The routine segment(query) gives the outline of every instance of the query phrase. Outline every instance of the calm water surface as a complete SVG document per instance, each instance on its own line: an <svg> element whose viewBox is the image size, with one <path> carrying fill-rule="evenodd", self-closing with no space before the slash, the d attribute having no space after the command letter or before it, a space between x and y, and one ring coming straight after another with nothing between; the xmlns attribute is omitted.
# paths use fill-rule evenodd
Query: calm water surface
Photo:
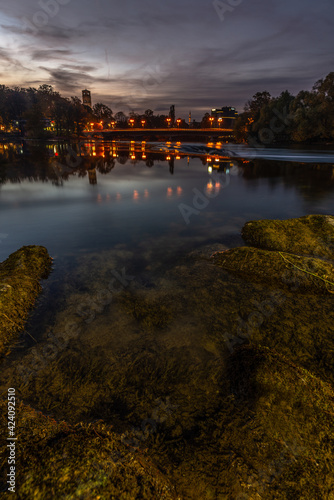
<svg viewBox="0 0 334 500"><path fill-rule="evenodd" d="M80 146L52 144L43 147L35 144L3 145L0 171L0 261L25 244L44 245L54 259L54 270L43 284L44 292L24 334L7 360L2 377L2 385L10 377L22 398L46 413L71 421L104 419L120 431L135 434L138 448L150 445L155 459L180 463L184 470L176 481L194 469L192 439L202 422L216 414L226 396L222 388L227 353L222 332L233 332L240 317L251 313L251 300L263 301L268 295L268 289L242 281L213 266L207 259L215 251L242 245L241 228L248 220L268 218L282 219L312 214L334 214L334 171L332 151L311 152L270 150L255 158L231 144L229 157L219 144L210 144L201 150L185 144L126 142L91 142ZM210 482L211 459L218 452L206 450L205 428L197 444L209 453L201 474L189 480L189 498L198 498L195 488L215 488ZM303 326L318 322L311 303L307 312L304 303L288 299L286 305ZM139 431L144 420L153 419L157 425L151 433ZM275 314L258 330L265 333L279 319ZM196 493L191 493L191 480Z"/></svg>
<svg viewBox="0 0 334 500"><path fill-rule="evenodd" d="M296 217L314 213L325 214L334 212L333 189L334 183L332 165L326 163L329 152L314 153L314 151L302 153L302 158L314 158L312 162L302 163L281 161L288 157L293 158L297 151L269 151L269 155L279 161L258 160L246 164L235 157L221 159L217 162L214 155L196 157L158 152L166 144L118 143L86 145L85 156L69 158L59 147L52 145L43 149L30 145L23 149L17 145L15 158L2 166L0 190L0 260L4 259L22 245L33 244L46 246L53 257L62 258L111 249L116 245L122 244L132 251L162 237L169 250L192 249L201 244L213 241L224 242L231 237L237 237L243 224L249 219ZM154 147L155 154L145 154ZM197 197L200 192L208 201ZM235 152L235 146L231 145L230 149Z"/></svg>

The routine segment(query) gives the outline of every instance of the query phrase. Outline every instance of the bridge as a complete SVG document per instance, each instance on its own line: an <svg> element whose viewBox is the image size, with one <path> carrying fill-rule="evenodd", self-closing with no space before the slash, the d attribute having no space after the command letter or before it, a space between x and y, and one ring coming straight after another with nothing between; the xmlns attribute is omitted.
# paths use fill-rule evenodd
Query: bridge
<svg viewBox="0 0 334 500"><path fill-rule="evenodd" d="M84 131L83 134L89 138L101 137L106 139L121 138L134 138L139 139L144 138L148 138L152 140L165 139L176 139L185 140L190 139L201 140L205 140L209 138L232 138L233 134L233 129L221 128L203 128L199 129L191 128L129 128L123 129L117 128L119 129L105 129L89 131Z"/></svg>

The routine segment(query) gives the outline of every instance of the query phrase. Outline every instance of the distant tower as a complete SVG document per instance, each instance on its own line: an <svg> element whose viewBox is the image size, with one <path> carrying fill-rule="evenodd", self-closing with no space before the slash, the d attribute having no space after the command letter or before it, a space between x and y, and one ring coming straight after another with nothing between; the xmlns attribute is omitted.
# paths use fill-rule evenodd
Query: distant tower
<svg viewBox="0 0 334 500"><path fill-rule="evenodd" d="M91 96L91 92L88 90L86 89L82 91L82 97L83 105L88 106L91 108L92 106Z"/></svg>
<svg viewBox="0 0 334 500"><path fill-rule="evenodd" d="M174 105L170 106L169 118L170 117L172 121L171 122L171 126L174 126L175 120L175 106Z"/></svg>

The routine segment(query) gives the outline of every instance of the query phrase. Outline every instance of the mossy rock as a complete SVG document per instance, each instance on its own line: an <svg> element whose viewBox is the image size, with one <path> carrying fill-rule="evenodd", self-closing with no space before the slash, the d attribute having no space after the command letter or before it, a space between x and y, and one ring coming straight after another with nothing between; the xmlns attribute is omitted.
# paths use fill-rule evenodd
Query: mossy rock
<svg viewBox="0 0 334 500"><path fill-rule="evenodd" d="M59 422L20 402L16 410L16 417L19 424L19 447L16 451L16 498L43 500L47 498L70 499L74 498L127 500L142 499L154 500L158 498L169 500L177 498L173 487L156 466L119 436L112 432L111 427L102 423L69 425L65 421ZM6 490L6 477L8 465L6 460L1 467L1 491ZM1 402L1 428L6 428L6 402ZM5 457L8 453L6 447L8 441L2 438L1 447Z"/></svg>
<svg viewBox="0 0 334 500"><path fill-rule="evenodd" d="M164 450L154 455L154 459L170 472L170 480L177 485L182 496L191 499L234 499L241 500L261 498L271 500L301 499L310 500L330 498L334 484L334 432L332 423L334 411L334 395L332 387L305 369L301 368L279 353L261 346L247 345L235 350L229 361L224 382L229 381L229 392L215 412L197 420L197 428L185 446L176 440ZM171 469L168 458L176 465Z"/></svg>
<svg viewBox="0 0 334 500"><path fill-rule="evenodd" d="M46 249L40 246L25 246L20 249L9 256L8 259L0 264L0 355L4 355L8 350L8 343L19 333L23 330L29 314L41 290L41 286L38 280L47 278L50 271L52 261Z"/></svg>
<svg viewBox="0 0 334 500"><path fill-rule="evenodd" d="M251 221L245 224L242 230L242 237L248 245L270 250L279 250L284 252L314 256L322 258L334 259L334 216L328 215L311 215L287 220L267 220Z"/></svg>
<svg viewBox="0 0 334 500"><path fill-rule="evenodd" d="M263 498L272 499L300 498L311 499L330 498L334 482L334 432L332 423L334 408L334 389L306 370L296 365L279 353L260 346L243 346L235 351L230 363L231 389L237 407L247 409L248 418L244 423L243 433L234 423L231 438L231 443L237 455L244 457L248 470L244 481L245 485L244 492L262 494Z"/></svg>
<svg viewBox="0 0 334 500"><path fill-rule="evenodd" d="M274 283L283 288L287 288L293 291L307 292L311 291L315 293L334 293L334 269L333 265L320 259L275 251L264 250L251 247L238 247L240 248L231 249L222 253L217 253L212 257L215 264L223 268L236 274L252 280L268 283Z"/></svg>

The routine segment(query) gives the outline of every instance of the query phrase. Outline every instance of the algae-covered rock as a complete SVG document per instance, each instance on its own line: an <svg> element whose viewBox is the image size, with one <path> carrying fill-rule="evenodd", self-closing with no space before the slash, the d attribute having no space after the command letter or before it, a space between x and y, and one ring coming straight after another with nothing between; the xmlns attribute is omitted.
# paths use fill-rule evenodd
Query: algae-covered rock
<svg viewBox="0 0 334 500"><path fill-rule="evenodd" d="M60 342L64 317L70 317L74 302L58 314L59 319L26 357L3 360L9 370L3 373L21 400L56 418L58 423L22 405L18 411L19 446L18 465L18 498L84 498L91 499L174 498L175 487L179 499L281 500L298 498L308 500L330 498L334 491L333 428L333 363L332 295L318 295L331 290L332 269L328 261L284 252L245 247L217 254L210 263L205 253L182 260L155 276L151 287L140 286L140 277L119 294L87 324L78 314L81 336L66 343ZM80 285L91 287L93 302L97 288L109 284L102 267L97 278L89 271ZM31 369L29 377L22 377L21 367ZM296 289L305 290L308 294L294 293ZM79 289L72 300L82 297ZM7 464L2 462L4 479ZM238 272L231 272L233 263ZM277 290L282 286L291 290Z"/></svg>
<svg viewBox="0 0 334 500"><path fill-rule="evenodd" d="M8 259L0 264L0 356L6 352L6 347L9 341L24 328L29 312L34 305L37 297L41 290L41 286L39 280L47 277L51 267L51 259L45 247L38 246L25 246L20 249L9 256Z"/></svg>
<svg viewBox="0 0 334 500"><path fill-rule="evenodd" d="M242 230L242 236L247 244L265 249L276 250L303 255L310 255L325 258L334 259L334 216L328 215L311 215L287 220L267 220L251 221L245 224Z"/></svg>
<svg viewBox="0 0 334 500"><path fill-rule="evenodd" d="M168 469L167 456L179 465L171 471L171 478L186 499L232 499L241 500L252 499L281 500L299 498L307 500L330 498L334 482L334 432L332 423L334 408L334 397L333 388L308 371L296 365L287 358L276 352L260 346L249 345L236 349L229 362L222 384L229 384L229 392L215 412L197 421L197 428L185 447L174 442L174 451L169 450L159 453L154 459Z"/></svg>
<svg viewBox="0 0 334 500"><path fill-rule="evenodd" d="M16 451L16 483L15 498L43 500L47 498L68 499L98 499L131 500L144 498L148 500L163 498L167 500L176 499L175 491L173 487L156 466L127 442L113 432L110 427L102 423L88 424L79 423L73 427L64 422L58 422L20 402L16 410L16 416L19 426L19 447ZM7 459L1 466L1 490L5 492L8 469ZM5 403L1 403L1 424L3 429L7 428ZM6 452L7 441L2 439L2 451Z"/></svg>
<svg viewBox="0 0 334 500"><path fill-rule="evenodd" d="M334 292L334 268L332 264L317 258L308 257L277 251L272 251L249 247L238 247L240 248L231 249L222 253L217 253L212 257L215 263L224 269L239 275L250 278L252 280L269 283L275 283L284 288L301 291L311 291L317 293L323 293Z"/></svg>
<svg viewBox="0 0 334 500"><path fill-rule="evenodd" d="M231 445L236 453L236 457L241 456L248 470L243 474L244 482L244 491L268 499L305 498L305 499L330 498L334 482L334 457L333 453L334 435L332 422L334 409L334 397L333 388L306 370L296 365L280 354L260 346L244 346L235 352L231 359L230 367L231 379L231 391L234 395L234 400L238 408L248 408L248 415L241 433L234 421L234 429L230 429ZM234 468L230 467L230 475Z"/></svg>

